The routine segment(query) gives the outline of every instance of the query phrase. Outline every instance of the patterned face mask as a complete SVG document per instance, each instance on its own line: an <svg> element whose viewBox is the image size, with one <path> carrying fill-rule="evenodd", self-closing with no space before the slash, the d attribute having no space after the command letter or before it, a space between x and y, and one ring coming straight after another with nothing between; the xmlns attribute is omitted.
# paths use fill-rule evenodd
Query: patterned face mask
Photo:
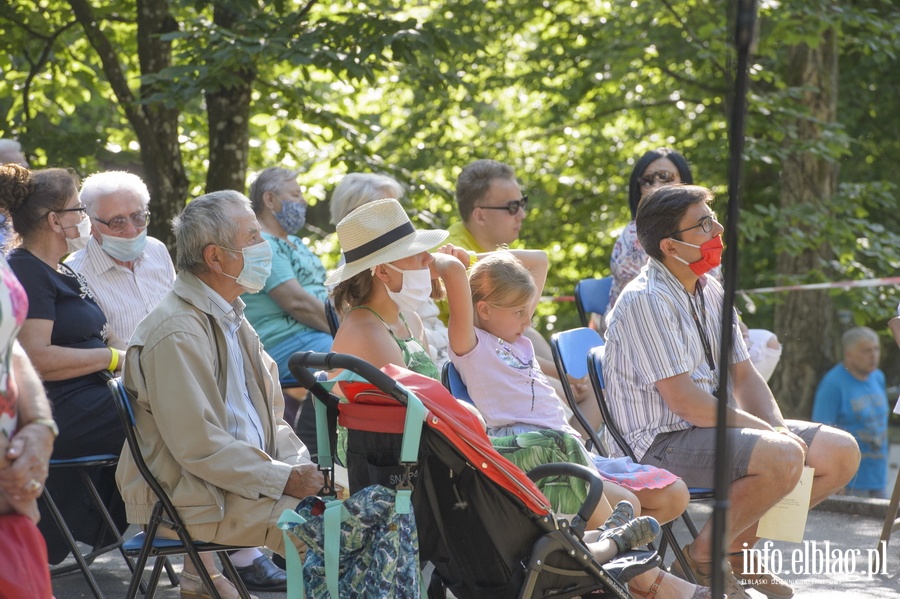
<svg viewBox="0 0 900 599"><path fill-rule="evenodd" d="M293 234L304 226L306 217L307 205L301 202L284 200L282 203L282 209L278 212L273 213L280 226L289 234Z"/></svg>

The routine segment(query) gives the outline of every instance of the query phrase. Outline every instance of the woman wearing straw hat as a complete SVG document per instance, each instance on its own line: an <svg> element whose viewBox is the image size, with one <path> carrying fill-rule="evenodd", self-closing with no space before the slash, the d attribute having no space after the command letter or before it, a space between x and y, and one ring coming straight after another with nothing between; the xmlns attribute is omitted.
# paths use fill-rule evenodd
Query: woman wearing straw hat
<svg viewBox="0 0 900 599"><path fill-rule="evenodd" d="M391 362L432 378L439 378L438 370L428 353L421 320L414 312L402 314L398 305L404 298L429 297L433 277L443 279L451 305L471 303L464 264L452 254L466 255L464 251L448 246L444 253L430 254L429 250L441 244L449 236L445 230L416 231L402 207L395 199L382 199L360 206L337 224L337 232L346 262L326 280L326 285L337 284L333 292L333 302L344 318L332 345L332 351L355 355L380 368Z"/></svg>

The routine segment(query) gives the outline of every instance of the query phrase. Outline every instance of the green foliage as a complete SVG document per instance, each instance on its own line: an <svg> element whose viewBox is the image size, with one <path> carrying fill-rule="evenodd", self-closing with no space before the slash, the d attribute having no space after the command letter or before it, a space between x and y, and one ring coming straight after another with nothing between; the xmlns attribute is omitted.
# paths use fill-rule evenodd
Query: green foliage
<svg viewBox="0 0 900 599"><path fill-rule="evenodd" d="M569 296L579 278L606 275L613 241L628 220L627 183L633 163L645 150L673 145L690 160L697 183L713 188L721 199L716 209L725 214L732 51L725 3L706 0L626 2L611 1L459 0L337 2L169 0L174 24L162 38L172 42L172 65L155 73L141 73L137 54L135 5L128 1L94 2L93 8L141 104L162 104L179 110L181 150L192 196L203 192L210 140L203 93L232 87L249 73L253 82L247 161L251 172L277 163L299 168L311 202L310 221L316 231L331 231L321 203L344 173L356 170L390 173L409 187L409 206L422 225L445 226L457 219L451 191L461 167L477 158L490 157L513 164L532 203L520 244L547 249L552 264L546 293ZM743 194L741 279L743 288L786 283L775 275L775 255L825 245L831 258L801 282L892 275L898 263L894 199L900 180L898 168L900 103L900 14L892 0L784 0L762 3L751 73ZM142 149L69 5L61 0L20 0L0 6L0 112L5 117L2 134L20 137L38 165L69 165L85 173L101 168L134 166ZM808 117L813 90L791 87L784 77L787 47L797 43L818 44L828 27L840 32L840 122L815 124L820 134L815 140L800 140L796 120ZM841 163L841 194L825 212L779 209L780 169L785 157L799 149ZM875 288L840 292L834 299L858 321L877 323L896 300L893 290ZM560 329L576 324L571 303L546 303L538 309L544 326ZM765 327L777 295L751 298L759 308L754 324ZM804 235L782 237L775 233L783 222L796 222ZM336 260L333 239L309 238ZM229 11L233 25L224 26L215 11Z"/></svg>

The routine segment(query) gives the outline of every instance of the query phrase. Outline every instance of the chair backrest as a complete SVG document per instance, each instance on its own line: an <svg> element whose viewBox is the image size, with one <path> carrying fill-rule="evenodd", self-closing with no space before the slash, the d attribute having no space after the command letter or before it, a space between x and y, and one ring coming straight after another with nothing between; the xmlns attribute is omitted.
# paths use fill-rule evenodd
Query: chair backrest
<svg viewBox="0 0 900 599"><path fill-rule="evenodd" d="M607 430L621 450L629 457L633 460L637 461L632 450L625 440L612 416L611 412L605 392L605 382L602 369L603 349L601 345L589 351L587 359L588 372L594 389L598 399Z"/></svg>
<svg viewBox="0 0 900 599"><path fill-rule="evenodd" d="M116 408L125 431L127 445L138 470L157 498L167 518L171 519L174 531L184 528L184 524L171 500L150 470L143 458L137 438L136 427L136 421L130 397L123 383L121 378L112 378L107 383L113 397Z"/></svg>
<svg viewBox="0 0 900 599"><path fill-rule="evenodd" d="M458 371L450 361L447 361L442 368L441 377L441 382L450 392L454 397L458 399L474 405L474 403Z"/></svg>
<svg viewBox="0 0 900 599"><path fill-rule="evenodd" d="M336 309L330 297L327 297L324 301L326 318L329 326L330 333L334 337L336 334L340 324Z"/></svg>
<svg viewBox="0 0 900 599"><path fill-rule="evenodd" d="M587 431L591 442L598 451L604 451L604 446L599 436L583 414L568 379L569 376L578 379L584 378L588 374L587 363L587 355L592 348L603 344L603 339L597 331L584 327L553 333L550 343L553 357L567 401L574 415L583 428Z"/></svg>
<svg viewBox="0 0 900 599"><path fill-rule="evenodd" d="M583 279L576 284L574 297L576 306L582 326L589 327L590 313L604 314L609 304L609 298L613 280L612 276L608 276L600 279L594 278Z"/></svg>

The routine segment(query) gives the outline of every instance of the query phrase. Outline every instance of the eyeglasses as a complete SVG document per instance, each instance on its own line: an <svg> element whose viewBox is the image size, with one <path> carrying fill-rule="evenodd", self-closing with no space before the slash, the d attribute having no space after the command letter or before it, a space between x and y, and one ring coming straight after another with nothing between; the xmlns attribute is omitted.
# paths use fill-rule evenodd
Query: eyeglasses
<svg viewBox="0 0 900 599"><path fill-rule="evenodd" d="M676 173L665 171L657 171L657 172L639 177L638 183L642 187L648 187L653 185L658 181L661 183L666 184L675 182Z"/></svg>
<svg viewBox="0 0 900 599"><path fill-rule="evenodd" d="M714 215L708 215L701 218L699 222L695 225L675 232L670 236L672 237L696 228L701 228L704 233L710 233L713 228L713 223L719 223Z"/></svg>
<svg viewBox="0 0 900 599"><path fill-rule="evenodd" d="M81 205L71 208L62 209L53 211L54 212L60 213L65 212L73 212L78 211L83 212L87 209L84 205Z"/></svg>
<svg viewBox="0 0 900 599"><path fill-rule="evenodd" d="M527 209L528 197L527 195L523 195L520 200L513 200L508 202L502 206L475 206L478 208L492 210L506 210L511 215L516 215L520 209L525 210Z"/></svg>
<svg viewBox="0 0 900 599"><path fill-rule="evenodd" d="M129 220L135 229L143 229L148 225L150 218L150 212L148 211L134 213L128 217L122 216L118 216L113 218L108 221L104 221L96 217L90 217L94 220L105 225L114 233L120 233L126 230Z"/></svg>

